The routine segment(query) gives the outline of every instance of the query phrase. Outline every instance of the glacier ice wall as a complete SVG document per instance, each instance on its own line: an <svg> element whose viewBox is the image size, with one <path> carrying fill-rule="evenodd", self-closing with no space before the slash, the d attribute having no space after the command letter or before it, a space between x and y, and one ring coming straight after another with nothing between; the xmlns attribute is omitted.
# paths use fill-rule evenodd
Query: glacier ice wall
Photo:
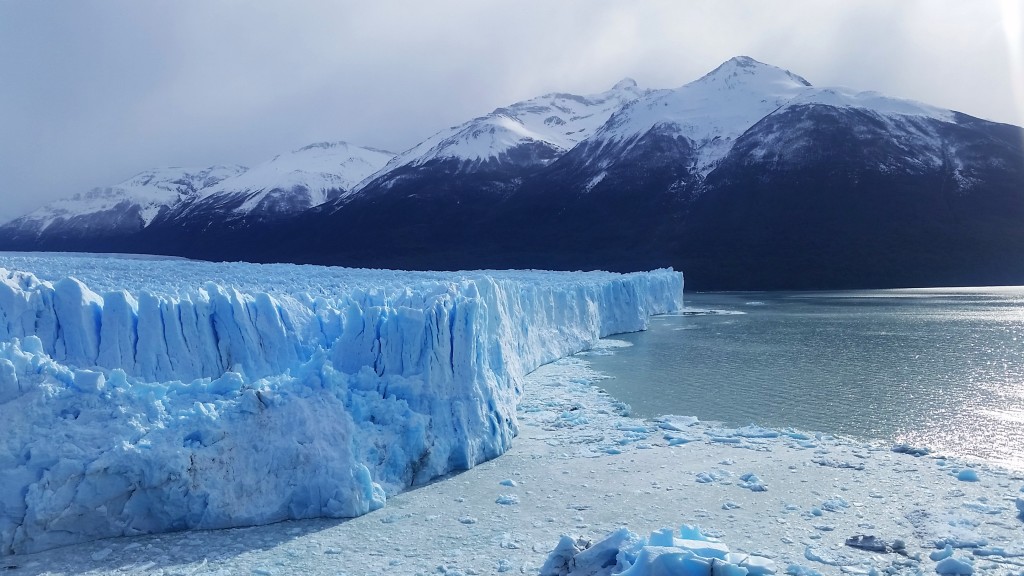
<svg viewBox="0 0 1024 576"><path fill-rule="evenodd" d="M0 332L0 526L0 554L25 553L96 538L195 528L221 528L314 517L350 517L381 507L389 494L495 457L507 450L517 430L515 410L523 375L546 362L591 347L600 336L645 329L649 316L682 307L682 274L668 270L634 274L518 272L408 273L285 266L9 257L0 262Z"/></svg>

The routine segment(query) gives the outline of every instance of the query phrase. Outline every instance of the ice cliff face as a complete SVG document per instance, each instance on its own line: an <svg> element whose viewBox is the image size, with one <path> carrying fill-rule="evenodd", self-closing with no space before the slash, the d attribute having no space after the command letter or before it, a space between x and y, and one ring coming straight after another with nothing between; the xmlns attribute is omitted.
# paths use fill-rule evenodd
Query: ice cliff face
<svg viewBox="0 0 1024 576"><path fill-rule="evenodd" d="M22 553L102 537L194 528L218 528L322 516L355 516L382 506L387 494L490 459L506 451L517 429L515 410L523 374L548 361L587 348L603 335L645 329L648 315L681 308L682 275L669 271L636 274L509 272L430 274L306 267L110 261L0 257L0 445L0 553Z"/></svg>

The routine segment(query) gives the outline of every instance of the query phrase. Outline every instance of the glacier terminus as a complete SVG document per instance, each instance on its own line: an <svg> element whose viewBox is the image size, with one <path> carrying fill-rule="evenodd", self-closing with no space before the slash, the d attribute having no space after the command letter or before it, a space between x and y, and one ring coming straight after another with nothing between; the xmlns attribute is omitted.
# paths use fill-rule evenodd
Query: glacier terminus
<svg viewBox="0 0 1024 576"><path fill-rule="evenodd" d="M303 518L358 516L383 506L388 495L505 453L517 432L516 408L525 374L543 364L593 346L601 336L645 329L650 315L678 310L682 305L683 274L669 270L633 274L524 272L413 273L282 265L225 264L88 257L0 256L0 474L0 553L27 553L98 538L198 528L223 528Z"/></svg>

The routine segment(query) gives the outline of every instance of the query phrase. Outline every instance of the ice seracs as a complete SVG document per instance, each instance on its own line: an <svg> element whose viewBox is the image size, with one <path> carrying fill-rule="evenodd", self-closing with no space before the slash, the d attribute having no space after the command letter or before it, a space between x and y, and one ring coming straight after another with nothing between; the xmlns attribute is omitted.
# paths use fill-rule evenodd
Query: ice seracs
<svg viewBox="0 0 1024 576"><path fill-rule="evenodd" d="M383 506L387 495L453 471L466 469L506 452L518 428L516 413L524 374L545 363L592 346L601 335L645 329L650 314L675 310L682 306L682 274L666 270L640 274L515 272L409 273L289 266L77 258L0 256L0 453L0 554L29 552L102 537L188 529L263 524L287 519L356 516Z"/></svg>
<svg viewBox="0 0 1024 576"><path fill-rule="evenodd" d="M682 525L677 535L670 529L657 530L648 538L643 538L625 528L619 529L596 543L564 536L548 557L540 572L540 576L610 576L617 573L626 576L769 576L776 573L775 563L770 559L755 555L730 552L729 547L718 539L705 536L698 526Z"/></svg>

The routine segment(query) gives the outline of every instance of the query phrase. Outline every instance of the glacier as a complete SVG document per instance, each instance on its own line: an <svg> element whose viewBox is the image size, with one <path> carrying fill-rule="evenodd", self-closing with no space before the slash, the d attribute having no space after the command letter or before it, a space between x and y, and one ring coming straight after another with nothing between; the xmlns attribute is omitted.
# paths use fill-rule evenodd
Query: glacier
<svg viewBox="0 0 1024 576"><path fill-rule="evenodd" d="M383 506L388 495L496 457L507 450L518 429L516 409L525 375L543 364L590 347L602 336L646 329L649 316L682 308L683 275L671 269L640 273L509 271L431 273L278 265L0 254L0 420L0 554L27 553L103 537L263 524L289 519L358 516Z"/></svg>

